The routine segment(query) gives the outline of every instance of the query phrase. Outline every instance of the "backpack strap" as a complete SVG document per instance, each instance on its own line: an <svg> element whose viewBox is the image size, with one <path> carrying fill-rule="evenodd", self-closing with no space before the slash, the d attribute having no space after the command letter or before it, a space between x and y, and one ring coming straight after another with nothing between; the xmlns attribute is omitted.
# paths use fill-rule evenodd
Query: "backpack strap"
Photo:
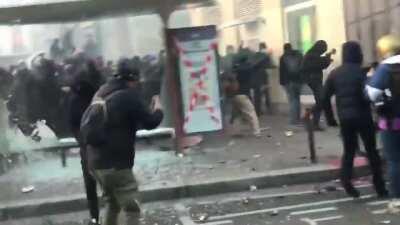
<svg viewBox="0 0 400 225"><path fill-rule="evenodd" d="M109 99L113 96L123 90L118 90L110 93L104 97L100 97L97 95L95 95L90 105L100 105L102 107L103 111L103 113L105 121L109 120L108 119L108 113L107 104L106 104Z"/></svg>
<svg viewBox="0 0 400 225"><path fill-rule="evenodd" d="M106 104L106 99L96 96L95 96L93 100L92 101L91 106L96 105L97 105L101 106L103 110L103 115L106 122L108 117L108 112Z"/></svg>

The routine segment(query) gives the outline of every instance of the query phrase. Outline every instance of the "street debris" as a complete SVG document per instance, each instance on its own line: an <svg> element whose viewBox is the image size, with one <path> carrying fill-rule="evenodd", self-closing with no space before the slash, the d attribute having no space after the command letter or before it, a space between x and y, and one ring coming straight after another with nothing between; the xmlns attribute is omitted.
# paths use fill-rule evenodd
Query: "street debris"
<svg viewBox="0 0 400 225"><path fill-rule="evenodd" d="M173 149L171 147L167 146L159 146L160 151L170 151Z"/></svg>
<svg viewBox="0 0 400 225"><path fill-rule="evenodd" d="M292 131L286 131L285 134L286 137L292 137L294 134L294 132Z"/></svg>
<svg viewBox="0 0 400 225"><path fill-rule="evenodd" d="M252 169L251 167L251 171L254 172L257 170L257 169L253 167Z"/></svg>
<svg viewBox="0 0 400 225"><path fill-rule="evenodd" d="M78 148L71 148L70 151L71 154L76 155L80 153L80 149Z"/></svg>
<svg viewBox="0 0 400 225"><path fill-rule="evenodd" d="M384 220L379 222L381 224L391 224L391 221L389 220Z"/></svg>
<svg viewBox="0 0 400 225"><path fill-rule="evenodd" d="M321 194L325 192L321 187L320 185L314 185L313 188L313 190L315 190L317 194Z"/></svg>
<svg viewBox="0 0 400 225"><path fill-rule="evenodd" d="M247 205L248 203L249 205L249 199L248 198L244 198L243 200L242 198L242 203Z"/></svg>
<svg viewBox="0 0 400 225"><path fill-rule="evenodd" d="M400 214L400 201L393 201L388 204L388 209L389 213L394 214Z"/></svg>
<svg viewBox="0 0 400 225"><path fill-rule="evenodd" d="M260 154L256 154L252 156L254 157L253 158L257 159L262 157L261 156Z"/></svg>
<svg viewBox="0 0 400 225"><path fill-rule="evenodd" d="M210 216L206 213L201 213L203 214L199 214L198 217L198 221L203 222L207 221L209 217Z"/></svg>
<svg viewBox="0 0 400 225"><path fill-rule="evenodd" d="M257 191L258 187L257 189L257 186L253 185L250 186L250 191L255 192L253 191Z"/></svg>
<svg viewBox="0 0 400 225"><path fill-rule="evenodd" d="M183 153L179 153L176 155L180 158L184 158L184 154Z"/></svg>
<svg viewBox="0 0 400 225"><path fill-rule="evenodd" d="M230 147L236 144L237 143L233 140L231 140L228 144L229 148Z"/></svg>
<svg viewBox="0 0 400 225"><path fill-rule="evenodd" d="M332 192L337 191L337 187L332 185L327 185L329 186L325 186L324 189L326 192Z"/></svg>
<svg viewBox="0 0 400 225"><path fill-rule="evenodd" d="M23 193L29 193L34 191L35 189L35 187L31 185L28 186L24 187L21 189L22 194Z"/></svg>
<svg viewBox="0 0 400 225"><path fill-rule="evenodd" d="M281 142L278 142L277 141L276 146L280 147L281 146Z"/></svg>
<svg viewBox="0 0 400 225"><path fill-rule="evenodd" d="M226 164L226 161L219 161L216 163L221 164Z"/></svg>
<svg viewBox="0 0 400 225"><path fill-rule="evenodd" d="M277 210L273 210L270 214L271 216L275 216L279 215L279 211Z"/></svg>
<svg viewBox="0 0 400 225"><path fill-rule="evenodd" d="M260 131L263 132L271 129L271 127L264 127L260 128Z"/></svg>

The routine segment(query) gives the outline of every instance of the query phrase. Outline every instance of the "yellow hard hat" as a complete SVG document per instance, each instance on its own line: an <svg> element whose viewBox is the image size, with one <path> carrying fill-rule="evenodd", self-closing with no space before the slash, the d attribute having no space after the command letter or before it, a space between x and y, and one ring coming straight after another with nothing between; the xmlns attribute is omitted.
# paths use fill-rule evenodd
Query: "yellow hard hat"
<svg viewBox="0 0 400 225"><path fill-rule="evenodd" d="M377 49L380 56L385 59L386 58L399 54L400 50L400 35L397 35L392 34L384 36L378 40L377 45Z"/></svg>

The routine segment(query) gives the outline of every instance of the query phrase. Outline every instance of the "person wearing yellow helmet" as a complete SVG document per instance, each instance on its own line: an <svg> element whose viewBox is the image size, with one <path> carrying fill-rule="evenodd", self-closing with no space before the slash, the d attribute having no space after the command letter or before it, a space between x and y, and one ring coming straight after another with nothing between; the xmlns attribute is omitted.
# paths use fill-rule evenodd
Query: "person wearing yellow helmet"
<svg viewBox="0 0 400 225"><path fill-rule="evenodd" d="M391 185L391 194L393 198L400 199L400 36L392 34L382 37L377 44L377 51L382 60L383 60L376 70L366 88L367 93L371 101L375 103L376 108L380 118L378 124L380 131L386 160L387 160Z"/></svg>

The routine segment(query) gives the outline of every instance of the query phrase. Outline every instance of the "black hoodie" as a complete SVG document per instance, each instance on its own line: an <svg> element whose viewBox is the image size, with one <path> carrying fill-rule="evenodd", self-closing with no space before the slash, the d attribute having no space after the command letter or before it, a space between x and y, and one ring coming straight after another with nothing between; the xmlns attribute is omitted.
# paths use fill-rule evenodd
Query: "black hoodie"
<svg viewBox="0 0 400 225"><path fill-rule="evenodd" d="M327 68L328 68L331 63L331 55L323 56L322 56L327 50L327 43L321 40L316 42L312 48L305 54L303 61L302 67L302 71L305 77L304 78L307 83L314 82L322 82L323 78L323 70Z"/></svg>
<svg viewBox="0 0 400 225"><path fill-rule="evenodd" d="M104 98L109 96L106 104L108 115L106 131L108 136L107 143L98 149L88 148L88 156L90 168L95 169L125 169L132 168L134 164L135 150L134 146L135 144L136 133L139 128L149 129L148 130L156 128L161 122L163 118L163 113L159 109L152 114L143 102L140 92L137 88L129 88L123 80L117 79L113 79L101 87L95 95Z"/></svg>
<svg viewBox="0 0 400 225"><path fill-rule="evenodd" d="M364 94L364 88L367 77L361 66L363 59L362 51L360 45L356 42L348 42L343 45L343 64L331 72L325 84L323 98L324 107L327 115L328 124L334 120L331 104L331 97L335 94L338 114L340 120L363 119L367 119L372 118L370 105Z"/></svg>
<svg viewBox="0 0 400 225"><path fill-rule="evenodd" d="M75 134L79 131L81 119L85 111L90 104L93 97L96 92L102 84L101 73L94 67L93 62L87 62L86 64L80 65L75 64L74 67L76 67L74 71L70 71L73 73L74 72L76 73L69 76L73 76L71 84L70 83L71 91L68 97L68 120L70 127Z"/></svg>

